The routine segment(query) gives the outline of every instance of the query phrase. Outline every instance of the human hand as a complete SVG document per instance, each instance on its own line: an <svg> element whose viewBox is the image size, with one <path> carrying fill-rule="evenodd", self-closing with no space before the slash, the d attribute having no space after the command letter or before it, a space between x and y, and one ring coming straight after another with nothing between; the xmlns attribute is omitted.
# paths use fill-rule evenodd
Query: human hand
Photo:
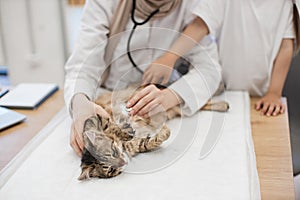
<svg viewBox="0 0 300 200"><path fill-rule="evenodd" d="M272 116L276 116L280 114L284 113L285 109L285 105L283 104L281 100L281 96L271 92L270 93L268 92L265 96L255 103L255 108L258 112L259 110L261 111L261 115Z"/></svg>
<svg viewBox="0 0 300 200"><path fill-rule="evenodd" d="M101 116L109 118L109 114L100 106L88 100L87 97L82 94L76 94L73 99L72 102L72 107L73 119L71 127L70 140L70 144L71 146L79 157L81 157L83 148L84 148L83 133L84 124L86 120L90 117L95 115L98 114Z"/></svg>
<svg viewBox="0 0 300 200"><path fill-rule="evenodd" d="M143 85L151 83L156 83L160 84L165 85L167 84L171 76L176 60L177 59L170 56L164 55L151 63L145 71L143 77Z"/></svg>
<svg viewBox="0 0 300 200"><path fill-rule="evenodd" d="M129 100L127 104L127 108L132 108L129 114L132 115L136 115L136 114L143 117L149 117L150 115L154 115L160 112L165 111L179 104L182 100L171 90L167 88L162 90L158 89L155 85L149 85L137 93L134 97Z"/></svg>

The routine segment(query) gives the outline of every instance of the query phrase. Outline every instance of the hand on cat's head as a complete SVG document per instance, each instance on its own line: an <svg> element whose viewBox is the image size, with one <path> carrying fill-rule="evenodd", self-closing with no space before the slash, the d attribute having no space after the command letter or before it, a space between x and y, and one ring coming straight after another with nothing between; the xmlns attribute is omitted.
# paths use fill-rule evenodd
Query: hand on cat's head
<svg viewBox="0 0 300 200"><path fill-rule="evenodd" d="M82 155L82 151L84 147L83 136L83 130L84 124L86 120L87 119L92 116L99 115L108 118L110 117L108 113L100 106L89 100L85 96L81 94L78 94L73 97L72 104L73 119L71 127L70 140L70 144L71 146L79 157L83 156Z"/></svg>
<svg viewBox="0 0 300 200"><path fill-rule="evenodd" d="M92 177L105 178L110 178L116 176L120 174L127 163L128 157L126 153L124 153L121 140L116 136L118 135L128 129L128 128L124 130L116 124L111 122L109 118L105 118L98 115L91 117L85 121L83 134L84 146L82 158L82 165L81 163L82 173L78 179L83 180L88 179Z"/></svg>

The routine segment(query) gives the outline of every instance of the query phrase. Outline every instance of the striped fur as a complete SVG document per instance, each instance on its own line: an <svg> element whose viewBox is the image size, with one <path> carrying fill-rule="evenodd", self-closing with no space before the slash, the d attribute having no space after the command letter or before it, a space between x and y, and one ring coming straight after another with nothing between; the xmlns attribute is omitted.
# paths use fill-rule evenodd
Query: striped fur
<svg viewBox="0 0 300 200"><path fill-rule="evenodd" d="M131 157L143 152L151 151L157 148L170 137L170 129L164 124L158 132L154 134L151 130L155 124L150 120L137 116L130 117L122 113L114 112L114 118L111 103L112 93L108 93L99 97L96 103L101 106L112 116L110 120L99 116L94 116L86 120L84 127L84 132L83 134L85 147L83 151L82 162L81 164L82 172L78 179L83 180L94 177L103 178L110 178L118 175L121 173ZM181 114L178 107L168 111L168 118L173 118ZM123 95L119 96L126 101L130 98L128 91L124 90ZM118 123L112 120L116 118L116 114L118 119ZM145 129L146 126L149 129ZM145 130L150 132L145 132Z"/></svg>

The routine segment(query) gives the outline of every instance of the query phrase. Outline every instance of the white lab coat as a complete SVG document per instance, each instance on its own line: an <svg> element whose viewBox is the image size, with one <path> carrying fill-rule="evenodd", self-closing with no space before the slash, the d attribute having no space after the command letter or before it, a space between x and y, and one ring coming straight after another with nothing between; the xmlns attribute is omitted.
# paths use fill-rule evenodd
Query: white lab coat
<svg viewBox="0 0 300 200"><path fill-rule="evenodd" d="M107 64L104 61L104 55L107 42L107 36L112 17L118 0L88 0L85 6L81 24L81 29L75 50L69 59L65 67L66 72L65 87L65 100L68 107L72 96L77 93L85 93L91 100L95 99L96 90L99 86L100 78ZM216 44L211 39L211 37L206 37L201 44L196 47L192 52L185 56L194 66L189 73L169 86L175 92L184 100L183 110L184 114L191 115L203 106L216 90L221 80L220 66L218 62L218 57ZM172 44L187 25L192 21L194 17L191 12L191 8L197 4L197 0L183 0L181 5L167 16L161 19L153 20L142 26L138 27L133 36L131 44L132 56L134 60L141 69L145 70L148 65L163 54L164 50L168 50ZM129 19L125 32L122 36L115 50L109 76L104 84L107 89L118 89L123 88L136 81L141 81L142 75L131 64L126 54L127 43L130 31L133 26L133 22Z"/></svg>
<svg viewBox="0 0 300 200"><path fill-rule="evenodd" d="M266 93L269 86L273 65L280 47L283 38L295 38L292 19L293 19L292 4L292 0L201 0L198 5L194 8L193 13L203 19L209 28L211 34L215 36L218 40L218 46L220 61L222 69L223 80L228 90L245 90L254 96L262 96Z"/></svg>

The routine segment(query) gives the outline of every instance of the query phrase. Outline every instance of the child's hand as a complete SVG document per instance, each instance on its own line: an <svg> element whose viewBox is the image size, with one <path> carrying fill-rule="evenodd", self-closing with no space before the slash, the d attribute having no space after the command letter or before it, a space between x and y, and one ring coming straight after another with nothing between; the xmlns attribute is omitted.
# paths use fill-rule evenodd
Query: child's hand
<svg viewBox="0 0 300 200"><path fill-rule="evenodd" d="M161 57L150 64L148 68L145 70L143 78L143 85L150 83L166 85L168 82L172 73L174 65L176 61L176 60L173 59L167 56L163 56Z"/></svg>
<svg viewBox="0 0 300 200"><path fill-rule="evenodd" d="M283 104L281 100L281 96L274 93L267 93L265 96L255 103L255 108L257 111L261 110L261 115L272 116L276 116L280 114L284 113L285 109L285 105Z"/></svg>

